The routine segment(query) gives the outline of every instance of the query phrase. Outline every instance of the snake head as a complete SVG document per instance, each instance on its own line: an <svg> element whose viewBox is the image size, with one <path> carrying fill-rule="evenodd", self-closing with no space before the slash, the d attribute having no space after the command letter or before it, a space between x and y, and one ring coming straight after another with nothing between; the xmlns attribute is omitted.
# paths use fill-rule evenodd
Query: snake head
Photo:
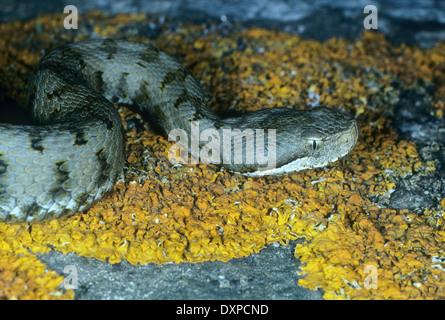
<svg viewBox="0 0 445 320"><path fill-rule="evenodd" d="M283 108L280 112L279 123L269 118L268 127L277 127L276 150L276 158L277 160L275 168L267 168L250 175L259 175L280 174L325 166L334 162L347 155L354 147L357 141L359 134L359 127L355 117L326 107L318 107L311 110L298 110Z"/></svg>
<svg viewBox="0 0 445 320"><path fill-rule="evenodd" d="M330 163L348 154L354 147L357 141L359 133L359 127L357 121L353 116L325 107L319 107L314 109L306 115L306 119L302 125L301 138L307 151L305 155L307 157L332 159Z"/></svg>

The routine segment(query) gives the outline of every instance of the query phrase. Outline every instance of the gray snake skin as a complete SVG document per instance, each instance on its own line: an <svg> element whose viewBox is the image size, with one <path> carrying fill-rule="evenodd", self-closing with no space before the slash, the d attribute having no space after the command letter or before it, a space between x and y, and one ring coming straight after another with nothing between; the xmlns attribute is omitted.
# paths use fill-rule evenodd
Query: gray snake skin
<svg viewBox="0 0 445 320"><path fill-rule="evenodd" d="M250 175L280 174L309 168L323 167L348 154L357 142L359 127L354 117L324 107L314 108L311 111L294 110L289 108L268 108L238 117L222 119L209 108L197 81L191 76L190 72L176 60L167 54L150 45L120 40L103 39L72 43L58 48L46 55L39 63L28 93L28 108L37 125L0 124L0 222L34 222L64 217L86 209L102 198L113 186L124 166L124 133L119 114L113 103L134 103L143 117L155 122L167 134L179 129L193 136L192 123L199 124L198 133L211 137L214 147L222 148L228 146L217 139L219 134L222 138L224 131L253 129L253 133L265 132L263 143L264 153L274 157L274 166L264 169L264 161L257 160L258 150L247 143L248 138L238 140L246 152L238 154L233 145L220 154L211 152L214 162L231 171ZM187 143L182 142L183 147L193 155L196 151ZM199 141L198 148L208 146L208 141ZM264 143L264 141L272 141L272 146ZM249 156L254 154L253 161L249 161ZM232 161L237 157L242 161Z"/></svg>

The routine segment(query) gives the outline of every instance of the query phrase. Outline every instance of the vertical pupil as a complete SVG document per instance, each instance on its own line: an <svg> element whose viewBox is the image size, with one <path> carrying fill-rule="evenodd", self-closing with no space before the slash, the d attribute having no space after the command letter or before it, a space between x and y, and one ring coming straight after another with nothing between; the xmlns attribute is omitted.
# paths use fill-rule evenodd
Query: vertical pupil
<svg viewBox="0 0 445 320"><path fill-rule="evenodd" d="M313 140L313 142L312 146L313 150L316 150L317 146L317 144L315 140Z"/></svg>

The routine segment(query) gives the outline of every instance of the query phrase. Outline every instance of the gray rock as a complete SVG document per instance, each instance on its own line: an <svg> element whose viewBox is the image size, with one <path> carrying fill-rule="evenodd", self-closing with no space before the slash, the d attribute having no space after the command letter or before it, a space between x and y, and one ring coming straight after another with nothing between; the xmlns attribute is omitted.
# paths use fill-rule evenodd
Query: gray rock
<svg viewBox="0 0 445 320"><path fill-rule="evenodd" d="M44 254L37 254L38 258L50 269L66 277L73 274L69 270L75 267L77 274L77 284L78 288L74 290L76 299L84 300L99 299L170 299L204 299L303 299L322 299L322 291L303 288L297 285L297 280L302 277L296 273L300 264L294 256L295 243L286 247L275 244L245 258L233 259L227 262L214 261L214 262L170 264L158 265L153 263L144 265L131 265L126 261L116 264L111 264L92 258L80 257L73 253L63 254L55 250Z"/></svg>

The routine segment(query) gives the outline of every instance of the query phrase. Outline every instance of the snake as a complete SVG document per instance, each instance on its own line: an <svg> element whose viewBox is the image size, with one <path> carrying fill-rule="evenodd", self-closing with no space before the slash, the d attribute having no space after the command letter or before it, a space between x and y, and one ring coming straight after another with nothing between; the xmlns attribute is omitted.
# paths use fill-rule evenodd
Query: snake
<svg viewBox="0 0 445 320"><path fill-rule="evenodd" d="M86 210L110 192L123 170L125 163L125 142L123 125L116 104L132 104L146 121L153 123L172 139L172 157L179 165L189 158L179 157L183 152L220 166L224 170L238 174L255 176L288 174L292 172L326 166L349 154L356 144L360 132L355 116L325 107L315 107L308 110L283 107L270 107L234 116L219 115L210 108L206 94L188 69L172 56L152 45L124 40L104 39L92 39L63 45L46 54L39 62L30 84L25 107L33 120L33 124L0 123L0 221L10 223L30 223L66 217ZM192 138L183 142L179 131ZM273 166L266 166L265 158L273 160ZM198 141L193 142L193 135L199 134Z"/></svg>

